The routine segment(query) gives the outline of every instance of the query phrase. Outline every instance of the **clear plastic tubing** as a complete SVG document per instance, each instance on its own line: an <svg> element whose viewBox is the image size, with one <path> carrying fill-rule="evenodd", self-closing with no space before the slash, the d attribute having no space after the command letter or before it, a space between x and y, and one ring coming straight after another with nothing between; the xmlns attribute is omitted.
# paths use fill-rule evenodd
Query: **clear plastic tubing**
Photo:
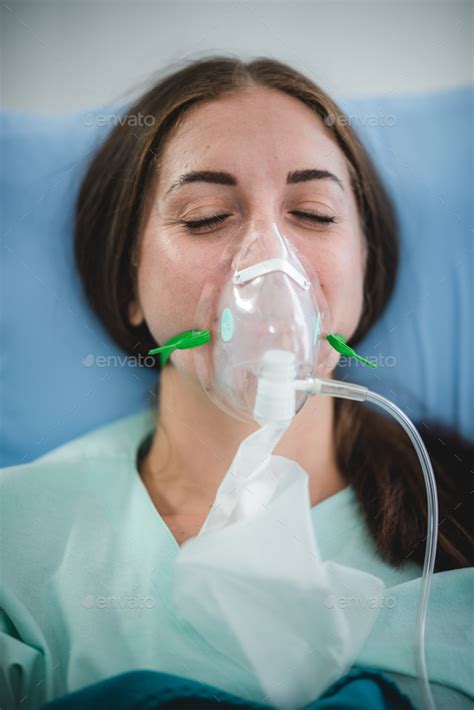
<svg viewBox="0 0 474 710"><path fill-rule="evenodd" d="M394 417L404 429L408 435L416 451L422 468L427 496L427 534L423 569L417 613L416 637L417 643L417 670L421 688L424 708L428 710L435 710L426 666L425 647L425 632L428 602L436 555L438 528L438 503L436 483L432 466L427 450L418 431L408 416L391 401L363 386L343 382L314 378L316 379L297 380L295 384L297 389L303 389L314 395L319 394L370 402L382 408Z"/></svg>

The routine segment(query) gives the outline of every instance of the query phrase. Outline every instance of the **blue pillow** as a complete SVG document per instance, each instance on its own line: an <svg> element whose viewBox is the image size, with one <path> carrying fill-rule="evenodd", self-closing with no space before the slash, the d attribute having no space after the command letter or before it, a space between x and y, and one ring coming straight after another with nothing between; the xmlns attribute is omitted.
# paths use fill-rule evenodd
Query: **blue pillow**
<svg viewBox="0 0 474 710"><path fill-rule="evenodd" d="M377 357L378 369L368 368L352 359L337 370L337 378L364 384L392 400L420 424L432 417L454 427L474 441L474 394L471 359L473 351L473 265L474 247L473 190L474 182L473 167L474 85L420 96L384 96L340 103L375 162L395 203L401 229L401 265L395 294L384 315L357 350L363 355Z"/></svg>
<svg viewBox="0 0 474 710"><path fill-rule="evenodd" d="M74 267L72 253L73 209L81 178L97 144L107 131L106 127L98 129L88 115L54 118L18 113L5 113L2 118L2 150L4 161L1 190L3 213L3 269L2 350L3 428L1 466L27 462L76 436L115 419L145 408L148 401L147 392L158 374L126 356L111 340L87 305Z"/></svg>
<svg viewBox="0 0 474 710"><path fill-rule="evenodd" d="M61 117L47 117L14 112L2 113L1 142L4 169L1 177L3 277L2 342L3 440L0 463L4 466L27 462L76 436L147 406L148 392L158 373L126 356L113 343L86 304L72 260L73 208L80 180L96 146L108 132L111 122L94 120L101 110ZM381 172L398 209L402 235L402 264L396 293L386 313L358 349L361 354L377 358L378 369L365 368L354 361L342 361L337 377L363 383L398 403L414 419L438 418L474 438L473 393L469 359L472 351L471 330L473 234L472 167L473 86L422 96L386 96L340 102Z"/></svg>

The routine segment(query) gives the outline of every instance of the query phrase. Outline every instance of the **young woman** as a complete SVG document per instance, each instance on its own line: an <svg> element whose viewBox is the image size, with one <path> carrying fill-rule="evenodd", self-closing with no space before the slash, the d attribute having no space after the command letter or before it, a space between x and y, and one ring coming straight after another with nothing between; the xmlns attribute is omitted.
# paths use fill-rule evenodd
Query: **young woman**
<svg viewBox="0 0 474 710"><path fill-rule="evenodd" d="M130 117L146 116L148 121L122 120L99 148L84 179L78 200L75 245L76 263L91 307L122 350L136 356L193 327L192 319L200 294L226 244L240 227L253 222L287 225L298 249L316 270L332 316L333 328L356 346L383 313L395 286L398 263L398 237L394 210L370 159L334 102L314 83L290 67L268 58L244 63L233 58L217 57L197 61L163 78L127 111ZM198 533L241 441L257 428L228 416L213 404L197 379L191 351L175 351L160 372L155 408L88 434L30 463L2 473L3 528L9 540L3 551L3 688L7 707L23 697L22 709L131 669L147 668L194 678L256 701L263 700L248 671L220 654L175 612L172 599L172 564L182 542ZM312 513L322 556L381 576L396 603L380 611L379 620L354 665L375 667L385 672L418 704L414 657L415 619L426 529L425 491L420 466L410 441L395 422L355 402L313 396L298 413L273 453L297 461L308 474ZM462 707L470 691L468 569L472 559L467 510L468 476L474 447L455 433L432 423L421 429L433 460L440 501L439 543L427 631L427 663L435 697L442 707Z"/></svg>

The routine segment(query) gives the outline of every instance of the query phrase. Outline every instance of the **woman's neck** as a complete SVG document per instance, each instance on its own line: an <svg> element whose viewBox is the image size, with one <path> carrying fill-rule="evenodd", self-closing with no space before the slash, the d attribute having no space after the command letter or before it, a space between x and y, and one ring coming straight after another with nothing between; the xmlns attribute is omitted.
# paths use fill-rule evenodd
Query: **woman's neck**
<svg viewBox="0 0 474 710"><path fill-rule="evenodd" d="M141 467L140 474L158 510L164 517L183 516L196 521L204 520L215 498L218 487L230 466L242 440L260 427L257 423L243 423L224 413L213 404L198 382L169 364L162 371L160 379L159 408L156 428L151 447ZM334 406L331 397L309 397L272 453L297 461L309 475L311 506L336 493L347 485L337 466L334 447L333 428Z"/></svg>

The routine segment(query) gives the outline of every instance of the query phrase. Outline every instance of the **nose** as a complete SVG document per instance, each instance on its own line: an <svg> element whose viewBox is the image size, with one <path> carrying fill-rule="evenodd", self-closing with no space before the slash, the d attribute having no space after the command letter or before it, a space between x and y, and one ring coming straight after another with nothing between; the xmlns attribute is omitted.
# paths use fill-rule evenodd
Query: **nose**
<svg viewBox="0 0 474 710"><path fill-rule="evenodd" d="M255 264L268 260L282 258L288 258L289 253L287 244L276 222L270 222L266 220L255 220L244 226L244 232L238 240L238 248L234 258L232 266L236 270L241 270Z"/></svg>
<svg viewBox="0 0 474 710"><path fill-rule="evenodd" d="M310 283L306 277L300 263L291 252L286 239L282 234L276 222L268 223L261 221L248 224L242 243L239 239L239 247L232 264L234 284L241 284L259 276L275 271L282 271L292 278L296 283L305 290L309 289Z"/></svg>

